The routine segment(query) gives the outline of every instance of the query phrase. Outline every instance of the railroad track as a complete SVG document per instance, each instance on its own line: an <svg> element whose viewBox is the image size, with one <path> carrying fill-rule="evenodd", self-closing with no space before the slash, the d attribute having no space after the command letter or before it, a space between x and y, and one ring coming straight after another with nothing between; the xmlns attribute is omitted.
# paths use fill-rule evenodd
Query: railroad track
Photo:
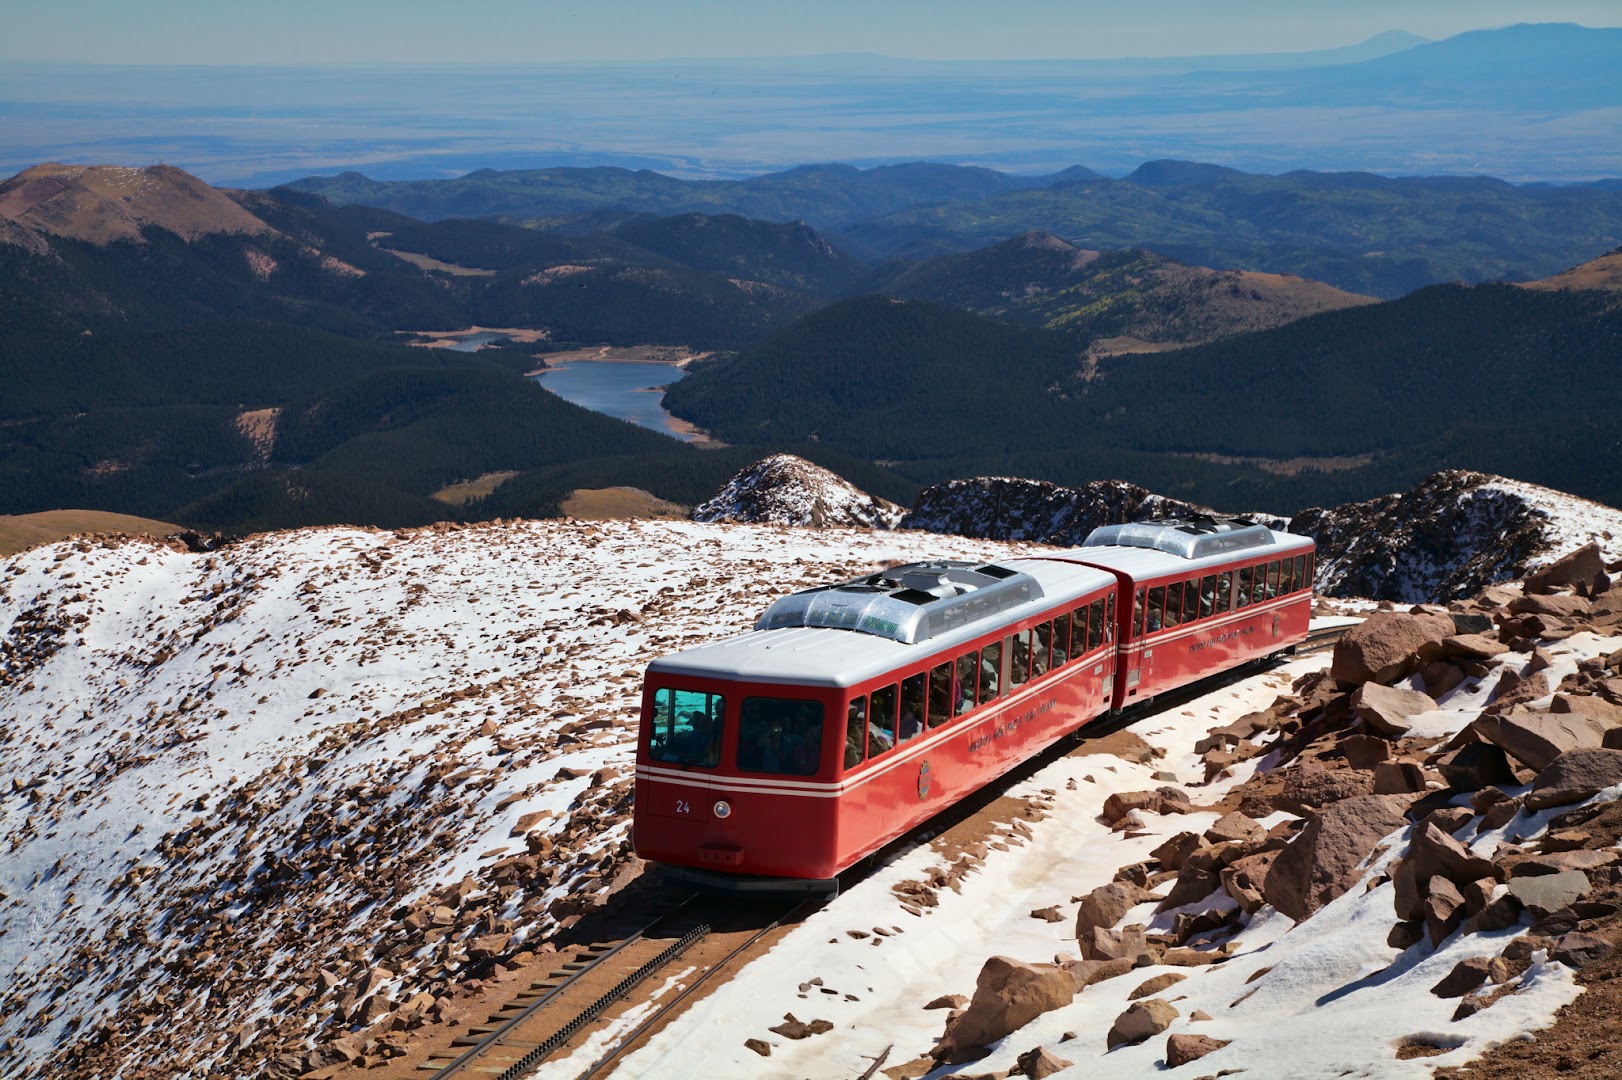
<svg viewBox="0 0 1622 1080"><path fill-rule="evenodd" d="M703 952L694 962L699 971L675 997L657 1003L656 1009L594 1061L581 1077L602 1075L637 1041L660 1025L716 975L729 969L755 944L817 901L785 901L774 904L739 904L695 896L619 942L592 944L575 950L544 979L534 982L482 1025L471 1026L452 1046L465 1050L453 1059L431 1058L418 1066L419 1072L433 1071L433 1080L475 1075L503 1080L518 1080L574 1041L644 982L690 953ZM728 928L742 917L744 926Z"/></svg>

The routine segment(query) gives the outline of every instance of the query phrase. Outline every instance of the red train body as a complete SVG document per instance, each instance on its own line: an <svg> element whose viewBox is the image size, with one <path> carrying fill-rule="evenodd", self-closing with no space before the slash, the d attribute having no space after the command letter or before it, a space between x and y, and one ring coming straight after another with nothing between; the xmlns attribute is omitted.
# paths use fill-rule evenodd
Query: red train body
<svg viewBox="0 0 1622 1080"><path fill-rule="evenodd" d="M1069 733L1104 714L1289 647L1306 638L1311 606L1312 542L1244 521L1203 518L1106 527L1077 549L989 564L942 562L894 567L847 583L797 592L772 604L749 633L655 660L647 669L637 759L634 841L638 855L720 887L832 889L835 875Z"/></svg>

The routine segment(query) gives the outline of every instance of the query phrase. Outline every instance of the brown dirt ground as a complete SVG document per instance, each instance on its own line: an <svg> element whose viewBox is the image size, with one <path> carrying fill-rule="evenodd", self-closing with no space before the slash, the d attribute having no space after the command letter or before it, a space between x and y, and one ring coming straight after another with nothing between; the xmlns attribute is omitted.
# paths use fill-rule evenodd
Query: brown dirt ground
<svg viewBox="0 0 1622 1080"><path fill-rule="evenodd" d="M576 489L560 506L565 516L582 520L651 519L685 520L688 515L688 508L659 498L641 489L621 486L598 489Z"/></svg>
<svg viewBox="0 0 1622 1080"><path fill-rule="evenodd" d="M76 534L111 533L146 534L160 537L184 531L184 526L155 520L107 512L82 510L57 510L17 516L0 516L0 557L6 557L28 549L57 541Z"/></svg>
<svg viewBox="0 0 1622 1080"><path fill-rule="evenodd" d="M432 498L443 503L460 506L490 494L503 483L520 474L516 471L497 471L484 474L474 479L449 485L433 493Z"/></svg>

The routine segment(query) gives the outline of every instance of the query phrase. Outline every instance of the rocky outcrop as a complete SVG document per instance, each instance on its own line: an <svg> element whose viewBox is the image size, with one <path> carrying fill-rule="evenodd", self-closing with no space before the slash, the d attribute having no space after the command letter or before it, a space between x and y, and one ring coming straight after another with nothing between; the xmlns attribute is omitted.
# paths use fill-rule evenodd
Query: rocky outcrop
<svg viewBox="0 0 1622 1080"><path fill-rule="evenodd" d="M1008 477L983 477L945 482L923 489L912 511L901 521L901 528L1005 540L1033 541L1064 546L1080 544L1093 529L1103 525L1208 511L1194 505L1156 495L1146 489L1120 481L1097 481L1073 488L1042 481Z"/></svg>
<svg viewBox="0 0 1622 1080"><path fill-rule="evenodd" d="M1363 795L1337 801L1314 814L1304 830L1279 854L1267 874L1262 892L1267 902L1299 922L1346 891L1355 882L1359 869L1381 838L1402 826L1412 798L1404 795Z"/></svg>
<svg viewBox="0 0 1622 1080"><path fill-rule="evenodd" d="M1319 548L1315 578L1318 591L1333 596L1358 596L1409 603L1440 602L1471 595L1490 584L1516 577L1519 571L1548 563L1580 546L1599 541L1611 561L1622 556L1622 512L1553 490L1484 473L1453 470L1433 474L1409 492L1331 508L1304 510L1290 522L1290 531L1313 537ZM1592 560L1583 565L1592 574Z"/></svg>
<svg viewBox="0 0 1622 1080"><path fill-rule="evenodd" d="M869 495L830 471L794 455L777 454L759 460L739 472L715 496L693 510L693 519L702 522L735 522L800 526L893 529L905 513L904 508Z"/></svg>
<svg viewBox="0 0 1622 1080"><path fill-rule="evenodd" d="M1443 641L1454 633L1453 619L1444 615L1377 612L1362 623L1350 629L1336 642L1330 672L1338 682L1348 685L1359 685L1370 682L1388 684L1416 670L1420 661L1419 651L1426 645Z"/></svg>

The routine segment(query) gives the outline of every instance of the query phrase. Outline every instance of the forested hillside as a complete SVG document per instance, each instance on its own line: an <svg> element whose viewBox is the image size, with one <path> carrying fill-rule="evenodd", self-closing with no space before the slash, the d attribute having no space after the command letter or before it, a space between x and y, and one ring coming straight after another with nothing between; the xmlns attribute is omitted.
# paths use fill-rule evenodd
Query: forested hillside
<svg viewBox="0 0 1622 1080"><path fill-rule="evenodd" d="M1622 502L1622 479L1610 463L1622 446L1622 416L1597 404L1622 372L1622 312L1607 293L1539 292L1504 286L1437 286L1395 302L1323 314L1277 328L1190 349L1105 359L1089 372L1073 342L1045 330L1015 328L926 304L860 299L832 307L734 357L703 364L666 395L670 409L725 438L807 439L881 460L919 482L986 473L1021 475L1071 483L1122 476L1169 495L1223 506L1250 505L1281 511L1404 486L1439 466L1477 468L1553 485L1600 501Z"/></svg>

